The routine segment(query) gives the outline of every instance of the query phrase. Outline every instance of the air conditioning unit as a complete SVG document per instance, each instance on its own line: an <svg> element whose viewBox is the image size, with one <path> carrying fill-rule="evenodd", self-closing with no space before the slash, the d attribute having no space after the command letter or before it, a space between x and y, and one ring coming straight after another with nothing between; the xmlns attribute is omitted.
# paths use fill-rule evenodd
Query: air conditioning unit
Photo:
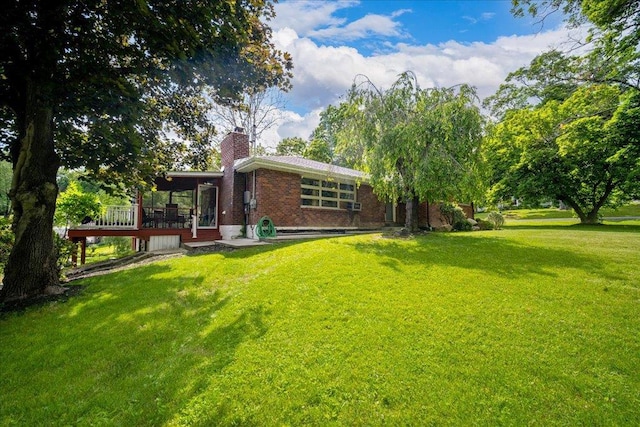
<svg viewBox="0 0 640 427"><path fill-rule="evenodd" d="M353 211L361 211L361 209L362 207L360 202L348 202L347 205L347 209Z"/></svg>

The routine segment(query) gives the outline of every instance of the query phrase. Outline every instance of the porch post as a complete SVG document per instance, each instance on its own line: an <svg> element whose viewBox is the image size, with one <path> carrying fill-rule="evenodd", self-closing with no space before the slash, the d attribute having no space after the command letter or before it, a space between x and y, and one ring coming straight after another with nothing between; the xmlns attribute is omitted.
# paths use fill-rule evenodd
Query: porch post
<svg viewBox="0 0 640 427"><path fill-rule="evenodd" d="M137 208L137 215L136 220L135 229L140 230L142 227L142 219L144 218L143 211L143 199L142 192L138 190L137 189L137 193L136 198L138 207Z"/></svg>

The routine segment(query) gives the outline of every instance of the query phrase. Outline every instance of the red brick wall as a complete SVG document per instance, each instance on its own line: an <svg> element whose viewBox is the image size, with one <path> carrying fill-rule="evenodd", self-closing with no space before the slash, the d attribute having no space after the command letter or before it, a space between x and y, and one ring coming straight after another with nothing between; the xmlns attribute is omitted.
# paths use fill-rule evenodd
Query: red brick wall
<svg viewBox="0 0 640 427"><path fill-rule="evenodd" d="M373 192L372 187L366 184L361 184L357 191L357 199L362 205L362 210L359 214L360 218L360 227L380 227L385 224L386 204L385 202L379 200Z"/></svg>
<svg viewBox="0 0 640 427"><path fill-rule="evenodd" d="M277 227L298 227L302 228L327 227L359 227L364 228L379 227L384 225L385 204L376 199L368 185L361 185L357 192L357 201L362 202L362 212L355 212L344 210L326 209L315 207L301 207L301 175L264 169L258 169L256 173L256 194L257 206L255 210L251 210L249 222L254 226L262 216L269 216ZM252 189L252 174L249 172L247 181L248 189Z"/></svg>
<svg viewBox="0 0 640 427"><path fill-rule="evenodd" d="M429 225L432 227L438 227L443 225L439 207L441 203L437 202L430 203L422 202L418 209L418 221L419 227L426 227ZM404 203L399 203L396 208L396 225L404 226L406 215L406 208ZM462 208L467 218L474 218L473 204L460 204L459 206Z"/></svg>
<svg viewBox="0 0 640 427"><path fill-rule="evenodd" d="M219 202L220 202L220 225L239 225L244 223L244 217L243 192L245 187L244 174L239 174L234 172L233 167L234 160L242 158L249 157L249 140L247 135L240 133L232 132L227 135L221 143L221 164L224 168L224 175L221 186Z"/></svg>

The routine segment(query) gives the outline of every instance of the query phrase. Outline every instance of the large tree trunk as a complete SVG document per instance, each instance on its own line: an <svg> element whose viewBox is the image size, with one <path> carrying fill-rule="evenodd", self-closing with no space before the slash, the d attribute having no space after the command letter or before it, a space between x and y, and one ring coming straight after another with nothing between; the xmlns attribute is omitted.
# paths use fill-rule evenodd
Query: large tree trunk
<svg viewBox="0 0 640 427"><path fill-rule="evenodd" d="M54 251L53 232L53 220L58 189L56 179L59 161L54 149L53 130L53 110L48 104L46 96L42 96L38 86L31 80L27 80L27 85L24 115L17 120L21 126L21 134L16 146L12 147L13 169L13 178L10 196L12 202L15 242L5 267L4 285L0 295L0 301L4 301L26 298L55 290L59 282L57 263L57 257Z"/></svg>
<svg viewBox="0 0 640 427"><path fill-rule="evenodd" d="M575 201L566 197L562 197L568 205L571 206L574 211L580 220L580 224L587 225L599 224L599 214L598 216L599 208L594 207L591 211L587 212Z"/></svg>
<svg viewBox="0 0 640 427"><path fill-rule="evenodd" d="M406 205L405 228L409 230L410 232L414 232L418 230L418 214L419 200L417 197L407 198Z"/></svg>

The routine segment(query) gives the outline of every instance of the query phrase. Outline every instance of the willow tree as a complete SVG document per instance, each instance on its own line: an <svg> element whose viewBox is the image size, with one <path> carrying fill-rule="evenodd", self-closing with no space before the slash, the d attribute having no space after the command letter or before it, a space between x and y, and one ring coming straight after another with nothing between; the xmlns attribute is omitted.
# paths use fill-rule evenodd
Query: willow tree
<svg viewBox="0 0 640 427"><path fill-rule="evenodd" d="M363 163L370 176L372 188L377 195L390 201L404 201L406 205L406 227L411 230L417 229L417 206L421 201L470 200L480 189L478 169L480 147L482 139L483 119L478 107L474 89L466 85L449 88L420 88L413 73L405 71L388 90L379 89L368 79L353 86L348 95L345 105L341 106L343 121L338 136L338 146L359 145L363 148Z"/></svg>
<svg viewBox="0 0 640 427"><path fill-rule="evenodd" d="M84 0L33 0L7 2L0 15L0 119L5 152L14 165L11 192L15 244L5 268L4 284L0 300L22 298L41 293L58 284L52 233L52 225L57 195L56 172L61 164L72 167L83 166L102 178L115 176L136 183L148 178L159 167L158 162L172 158L172 149L160 143L169 119L178 125L189 117L172 115L173 101L184 91L198 93L203 85L210 87L215 98L233 98L249 87L287 86L291 67L289 54L276 51L270 40L270 29L266 23L274 14L270 0L187 0L176 2L153 0L124 1Z"/></svg>

